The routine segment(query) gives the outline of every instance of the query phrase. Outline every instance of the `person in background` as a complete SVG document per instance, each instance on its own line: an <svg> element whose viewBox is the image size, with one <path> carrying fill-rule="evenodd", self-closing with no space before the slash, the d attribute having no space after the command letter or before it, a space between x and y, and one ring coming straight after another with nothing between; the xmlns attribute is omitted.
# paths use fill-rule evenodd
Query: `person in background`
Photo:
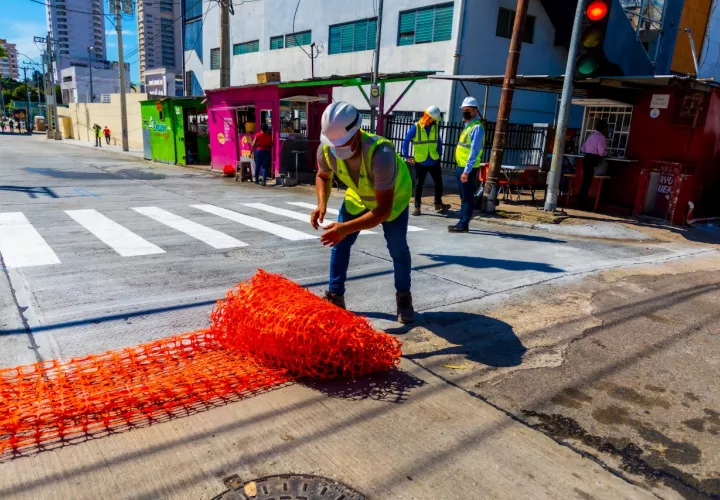
<svg viewBox="0 0 720 500"><path fill-rule="evenodd" d="M108 145L110 144L111 136L111 132L110 130L106 125L103 130L103 134L105 138L107 146Z"/></svg>
<svg viewBox="0 0 720 500"><path fill-rule="evenodd" d="M255 161L255 183L260 184L259 179L261 173L262 175L262 186L266 186L267 177L271 161L271 150L273 142L270 132L270 128L267 123L262 123L260 132L255 135L251 148L251 155Z"/></svg>
<svg viewBox="0 0 720 500"><path fill-rule="evenodd" d="M6 127L6 123L3 118L2 120L1 118L0 122L0 126L2 130L2 132L5 132Z"/></svg>
<svg viewBox="0 0 720 500"><path fill-rule="evenodd" d="M589 192L595 172L595 168L599 165L606 153L606 137L608 129L607 122L603 120L596 120L594 130L592 133L581 147L581 152L584 153L583 164L583 174L581 187L579 197L579 207L586 207Z"/></svg>
<svg viewBox="0 0 720 500"><path fill-rule="evenodd" d="M101 136L102 128L97 124L96 123L93 127L95 138L95 147L101 147L102 145Z"/></svg>
<svg viewBox="0 0 720 500"><path fill-rule="evenodd" d="M22 129L22 124L19 120L16 124L17 132L20 133L21 133Z"/></svg>
<svg viewBox="0 0 720 500"><path fill-rule="evenodd" d="M480 117L478 101L473 97L466 97L461 106L463 119L465 124L457 145L455 156L457 166L456 172L461 199L461 208L460 221L455 225L448 226L448 231L452 233L469 233L469 224L473 214L475 189L475 181L482 158L484 139L484 128Z"/></svg>
<svg viewBox="0 0 720 500"><path fill-rule="evenodd" d="M350 261L351 248L356 241L360 231L382 226L388 250L393 262L398 322L405 324L414 322L414 311L411 292L411 255L407 241L410 199L412 195L412 179L406 163L397 153L389 140L362 130L362 121L359 111L352 105L346 102L334 102L327 107L323 114L321 122L321 144L317 151L318 169L316 179L317 207L312 213L310 222L316 230L322 226L327 210L327 204L331 194L333 175L337 177L347 188L337 221L326 226L320 240L323 245L331 247L329 288L324 298L338 307L345 308L345 284Z"/></svg>
<svg viewBox="0 0 720 500"><path fill-rule="evenodd" d="M413 216L421 216L421 202L424 184L427 174L431 175L434 185L434 207L437 212L446 213L450 206L442 203L443 188L442 175L440 165L440 159L442 155L442 140L439 133L438 123L441 118L440 109L436 106L430 106L424 113L420 120L412 125L406 135L402 145L402 155L407 162L415 165L416 182L414 196L414 207ZM409 143L413 142L414 158L409 157Z"/></svg>
<svg viewBox="0 0 720 500"><path fill-rule="evenodd" d="M9 130L11 133L14 132L14 122L11 118L9 121Z"/></svg>

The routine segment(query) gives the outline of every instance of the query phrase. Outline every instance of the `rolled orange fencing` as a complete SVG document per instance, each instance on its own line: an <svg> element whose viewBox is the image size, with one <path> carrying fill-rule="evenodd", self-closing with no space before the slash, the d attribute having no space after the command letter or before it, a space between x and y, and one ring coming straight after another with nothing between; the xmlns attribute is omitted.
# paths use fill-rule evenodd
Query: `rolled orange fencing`
<svg viewBox="0 0 720 500"><path fill-rule="evenodd" d="M118 350L64 361L50 361L0 370L0 458L5 458L186 415L253 394L305 376L317 378L355 377L392 368L401 359L400 342L392 336L374 330L367 320L331 305L284 277L259 271L254 277L231 290L212 312L210 328Z"/></svg>

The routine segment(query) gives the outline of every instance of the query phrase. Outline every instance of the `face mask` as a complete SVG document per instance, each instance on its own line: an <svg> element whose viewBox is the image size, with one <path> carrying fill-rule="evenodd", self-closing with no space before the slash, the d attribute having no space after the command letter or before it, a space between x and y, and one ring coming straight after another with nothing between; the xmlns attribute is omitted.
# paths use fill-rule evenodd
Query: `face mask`
<svg viewBox="0 0 720 500"><path fill-rule="evenodd" d="M354 151L351 145L346 146L342 146L332 147L331 151L335 157L342 160L346 160L354 156Z"/></svg>
<svg viewBox="0 0 720 500"><path fill-rule="evenodd" d="M466 121L470 121L473 117L471 112L467 111L463 112L463 119Z"/></svg>

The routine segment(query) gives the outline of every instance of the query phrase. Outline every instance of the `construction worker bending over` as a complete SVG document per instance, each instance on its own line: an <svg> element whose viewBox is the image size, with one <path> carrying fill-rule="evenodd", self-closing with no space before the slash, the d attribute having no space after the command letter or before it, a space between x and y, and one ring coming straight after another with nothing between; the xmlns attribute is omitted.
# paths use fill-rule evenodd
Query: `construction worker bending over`
<svg viewBox="0 0 720 500"><path fill-rule="evenodd" d="M482 160L484 140L484 128L480 118L477 100L473 97L466 97L461 106L463 119L465 123L463 131L460 136L456 151L456 161L457 165L456 172L461 199L461 212L460 221L455 225L447 227L450 233L465 233L469 231L469 224L473 214L475 189L478 169Z"/></svg>
<svg viewBox="0 0 720 500"><path fill-rule="evenodd" d="M442 174L440 166L440 159L442 155L442 140L439 133L438 123L441 118L440 109L436 106L430 106L418 122L411 126L402 144L402 154L408 163L414 163L416 179L414 197L414 207L413 216L421 216L421 202L424 184L427 174L431 175L434 185L434 207L437 213L446 213L450 207L442 202L443 189ZM409 143L413 142L414 158L409 157Z"/></svg>
<svg viewBox="0 0 720 500"><path fill-rule="evenodd" d="M395 151L391 142L384 138L364 132L361 128L362 119L357 109L351 104L344 102L336 102L329 105L322 116L321 129L321 144L318 149L318 171L316 182L318 204L311 216L311 224L317 230L323 222L331 192L333 174L346 185L347 189L337 222L327 225L321 237L322 244L331 247L329 289L326 293L325 299L342 308L346 308L344 295L351 248L361 230L370 229L382 224L388 250L393 261L398 321L405 324L415 320L411 292L411 256L407 241L409 206L412 190L412 183L408 166Z"/></svg>

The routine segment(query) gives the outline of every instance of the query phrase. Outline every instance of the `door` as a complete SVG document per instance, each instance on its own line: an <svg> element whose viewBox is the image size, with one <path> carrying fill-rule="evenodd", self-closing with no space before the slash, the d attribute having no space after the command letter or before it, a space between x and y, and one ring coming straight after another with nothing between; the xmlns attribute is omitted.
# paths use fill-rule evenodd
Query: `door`
<svg viewBox="0 0 720 500"><path fill-rule="evenodd" d="M175 146L176 152L176 164L183 165L187 165L186 154L185 136L184 129L183 108L180 106L174 106L175 118L175 138L176 142Z"/></svg>
<svg viewBox="0 0 720 500"><path fill-rule="evenodd" d="M143 137L143 141L144 159L152 160L152 148L150 132L148 128L143 127L142 131Z"/></svg>

